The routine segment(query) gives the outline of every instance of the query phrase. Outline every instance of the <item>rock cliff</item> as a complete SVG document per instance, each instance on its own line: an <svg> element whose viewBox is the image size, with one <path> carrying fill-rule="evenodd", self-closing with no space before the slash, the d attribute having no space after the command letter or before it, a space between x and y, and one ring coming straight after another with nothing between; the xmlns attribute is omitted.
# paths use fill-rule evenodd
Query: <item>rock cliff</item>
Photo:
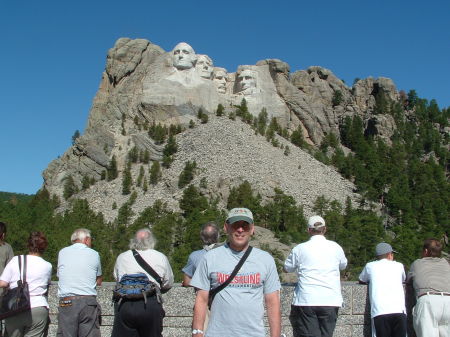
<svg viewBox="0 0 450 337"><path fill-rule="evenodd" d="M117 209L130 197L122 194L122 176L132 149L147 153L149 161L130 166L132 180L136 182L142 166L147 181L151 162L162 160L164 143L149 137L148 127L152 125L178 125L185 130L176 136L178 150L169 169L163 169L161 180L146 191L134 185L137 197L132 209L136 215L159 198L175 209L183 191L176 184L186 161L196 161L197 169L193 184L201 186L204 194L218 198L224 206L230 189L246 180L265 198L271 198L274 188L279 188L304 205L306 214L310 214L313 202L320 195L343 202L348 196L354 201L358 200L352 183L342 178L333 168L324 165L285 139L277 136L278 147L274 147L248 125L237 119L233 121L226 116L245 99L250 114L257 117L263 108L267 111L269 119L274 118L289 134L300 126L307 142L313 146L319 146L326 135L333 133L339 138L339 128L346 116L360 115L367 128L380 137L389 138L396 126L391 116L373 114L377 100L381 96L392 101L399 101L399 94L389 78L370 78L359 80L350 88L326 68L314 66L291 73L289 65L277 59L262 60L255 65L242 65L233 73L215 66L209 56L196 54L193 48L184 42L168 52L146 40L122 38L108 52L106 65L99 88L93 102L85 132L61 157L52 161L43 173L45 189L61 198L63 210L70 202L64 198L64 186L70 176L79 191L73 197L86 198L95 210L104 214L107 220L113 221L117 215ZM104 180L104 173L115 156L119 177L111 181ZM210 119L203 125L196 117L200 108ZM214 113L220 103L224 107L225 116L217 117ZM81 189L85 178L90 180L90 187ZM289 156L282 150L289 146ZM189 123L197 124L192 128L188 128Z"/></svg>

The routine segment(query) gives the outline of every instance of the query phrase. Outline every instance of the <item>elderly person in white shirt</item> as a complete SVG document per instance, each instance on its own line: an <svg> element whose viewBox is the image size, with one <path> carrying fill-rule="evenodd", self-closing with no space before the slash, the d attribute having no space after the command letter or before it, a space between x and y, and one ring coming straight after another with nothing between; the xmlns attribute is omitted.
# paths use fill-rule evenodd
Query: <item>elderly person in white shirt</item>
<svg viewBox="0 0 450 337"><path fill-rule="evenodd" d="M331 337L335 328L338 310L342 306L343 300L341 293L340 276L340 270L346 269L347 261L342 248L336 243L325 238L326 228L324 219L319 216L311 216L308 221L308 231L311 237L309 241L300 244L293 248L284 265L284 271L289 272L297 272L298 280L291 307L290 319L295 337L306 336Z"/></svg>
<svg viewBox="0 0 450 337"><path fill-rule="evenodd" d="M119 255L116 261L114 269L114 277L119 282L124 275L131 275L141 273L145 273L148 279L158 287L161 292L166 292L172 287L174 280L172 269L167 258L164 254L153 249L155 244L155 240L151 232L148 228L144 228L137 231L135 235L130 241L129 250ZM160 337L162 334L162 324L165 313L157 295L154 295L147 299L125 300L115 303L115 314L112 335L112 337L134 336L137 337ZM133 250L138 253L141 257L158 275L162 283L160 283L140 265L133 254Z"/></svg>

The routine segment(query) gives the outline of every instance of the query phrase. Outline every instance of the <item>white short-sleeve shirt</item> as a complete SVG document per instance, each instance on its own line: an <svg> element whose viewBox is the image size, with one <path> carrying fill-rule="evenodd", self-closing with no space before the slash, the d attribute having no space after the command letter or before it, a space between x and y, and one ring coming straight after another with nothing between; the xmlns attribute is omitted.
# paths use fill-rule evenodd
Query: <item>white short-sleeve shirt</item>
<svg viewBox="0 0 450 337"><path fill-rule="evenodd" d="M346 268L347 264L347 260L342 248L335 242L328 240L322 235L314 235L306 242L300 244L293 248L284 265L284 269L288 272L297 272L298 280L295 290L292 304L298 306L342 306L343 300L341 292L340 275L340 271Z"/></svg>
<svg viewBox="0 0 450 337"><path fill-rule="evenodd" d="M43 306L48 308L48 304L46 296L48 286L51 280L51 276L52 268L51 264L40 257L31 255L27 255L27 262L26 279L29 288L31 309L32 308ZM0 280L7 282L11 289L17 287L17 282L20 278L18 260L18 256L14 256L6 266L0 278ZM23 259L22 261L22 269L23 267Z"/></svg>
<svg viewBox="0 0 450 337"><path fill-rule="evenodd" d="M369 283L369 293L371 308L371 316L372 318L380 315L398 313L406 313L405 304L405 298L403 284L406 279L404 268L402 264L398 262L385 259L380 260L367 263L363 270L359 276L359 279L363 282Z"/></svg>

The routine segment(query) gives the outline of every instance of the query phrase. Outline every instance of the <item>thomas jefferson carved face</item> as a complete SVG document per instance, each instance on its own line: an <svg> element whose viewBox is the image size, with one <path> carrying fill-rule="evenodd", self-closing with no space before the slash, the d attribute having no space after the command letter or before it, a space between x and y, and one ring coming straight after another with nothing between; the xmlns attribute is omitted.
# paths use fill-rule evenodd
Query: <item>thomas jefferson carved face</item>
<svg viewBox="0 0 450 337"><path fill-rule="evenodd" d="M238 84L239 92L241 92L245 94L249 94L254 92L256 88L256 73L253 71L249 69L243 69L238 75Z"/></svg>
<svg viewBox="0 0 450 337"><path fill-rule="evenodd" d="M213 80L217 88L217 91L222 94L226 93L226 88L227 80L226 82L227 76L227 74L225 70L226 69L220 68L214 72L214 76Z"/></svg>
<svg viewBox="0 0 450 337"><path fill-rule="evenodd" d="M177 44L173 50L173 66L179 70L184 70L188 69L193 68L197 59L195 52L191 46L186 43L182 42Z"/></svg>
<svg viewBox="0 0 450 337"><path fill-rule="evenodd" d="M205 55L197 55L197 59L196 66L197 71L201 77L207 79L211 79L212 74L213 70L213 63L209 56Z"/></svg>

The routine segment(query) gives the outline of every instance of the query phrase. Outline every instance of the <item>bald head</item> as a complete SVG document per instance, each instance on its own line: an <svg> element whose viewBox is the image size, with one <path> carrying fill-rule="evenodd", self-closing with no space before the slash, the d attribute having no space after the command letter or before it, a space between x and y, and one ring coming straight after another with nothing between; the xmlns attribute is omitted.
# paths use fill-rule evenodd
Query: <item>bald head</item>
<svg viewBox="0 0 450 337"><path fill-rule="evenodd" d="M153 236L151 232L148 228L143 228L139 230L138 230L135 235L130 241L130 246L129 244L130 249L143 250L153 249L155 244L155 241Z"/></svg>

